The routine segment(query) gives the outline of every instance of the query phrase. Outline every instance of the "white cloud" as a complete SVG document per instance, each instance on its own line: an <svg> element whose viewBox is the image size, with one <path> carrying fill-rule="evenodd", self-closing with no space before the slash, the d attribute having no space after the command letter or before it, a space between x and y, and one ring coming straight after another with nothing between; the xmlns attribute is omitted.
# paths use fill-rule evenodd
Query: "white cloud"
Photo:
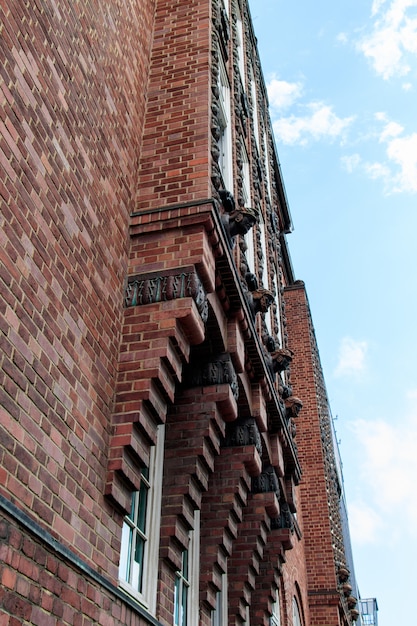
<svg viewBox="0 0 417 626"><path fill-rule="evenodd" d="M291 82L280 80L275 77L273 77L267 85L268 96L271 107L275 109L282 109L291 106L295 101L299 99L302 93L302 84L299 82Z"/></svg>
<svg viewBox="0 0 417 626"><path fill-rule="evenodd" d="M325 138L334 139L338 137L343 137L344 132L353 120L353 117L344 118L340 118L333 112L332 107L320 102L316 102L306 105L307 114L299 116L293 115L286 117L282 117L274 121L273 126L277 139L285 144L292 145L298 144L303 145L307 144L310 139L319 140Z"/></svg>
<svg viewBox="0 0 417 626"><path fill-rule="evenodd" d="M349 337L345 337L341 341L339 349L339 359L334 373L337 377L357 375L364 372L366 364L366 358L368 347L367 342L355 340Z"/></svg>
<svg viewBox="0 0 417 626"><path fill-rule="evenodd" d="M375 19L372 32L361 40L357 45L358 49L369 59L377 74L381 75L385 80L395 76L404 76L410 72L410 63L417 61L414 57L417 53L417 18L410 17L410 8L417 5L417 0L392 0L387 7L386 0L374 0L372 8L372 15Z"/></svg>
<svg viewBox="0 0 417 626"><path fill-rule="evenodd" d="M359 154L356 153L348 156L342 156L341 159L342 164L345 170L349 173L351 173L358 168L362 160Z"/></svg>
<svg viewBox="0 0 417 626"><path fill-rule="evenodd" d="M379 11L381 7L386 1L387 0L374 0L372 6L372 11L371 9L372 16L376 15Z"/></svg>
<svg viewBox="0 0 417 626"><path fill-rule="evenodd" d="M378 529L378 519L383 519L385 528L395 528L401 518L402 527L417 535L417 491L415 487L415 478L417 474L417 390L408 394L409 409L405 416L397 415L393 406L392 421L380 420L369 422L362 419L353 423L352 428L357 440L357 444L362 451L360 455L361 463L361 490L368 490L367 505L376 515L369 518L367 524L371 531L368 535L364 532L364 539L369 540ZM356 512L353 506L353 520L361 514ZM367 506L363 514L366 520L368 515Z"/></svg>
<svg viewBox="0 0 417 626"><path fill-rule="evenodd" d="M405 191L413 193L417 193L417 132L402 138L398 137L390 141L387 150L388 157L400 167L400 171L395 178L393 191Z"/></svg>
<svg viewBox="0 0 417 626"><path fill-rule="evenodd" d="M351 173L359 169L372 179L382 181L384 193L388 195L395 193L417 193L417 133L412 133L408 135L403 135L405 128L398 123L389 119L385 112L377 112L374 117L376 121L383 123L382 127L376 134L378 142L385 145L385 160L375 161L364 161L359 154L355 154L341 157L342 164L347 172Z"/></svg>
<svg viewBox="0 0 417 626"><path fill-rule="evenodd" d="M404 129L401 125L395 122L388 122L384 128L380 136L380 142L381 142L385 141L392 137L396 137L402 133Z"/></svg>
<svg viewBox="0 0 417 626"><path fill-rule="evenodd" d="M372 179L375 180L383 179L382 180L384 184L385 193L388 194L392 191L392 181L393 179L391 169L385 164L378 162L368 162L363 165L364 172Z"/></svg>
<svg viewBox="0 0 417 626"><path fill-rule="evenodd" d="M348 42L348 37L346 33L342 32L338 34L336 38L336 41L342 44L347 44Z"/></svg>

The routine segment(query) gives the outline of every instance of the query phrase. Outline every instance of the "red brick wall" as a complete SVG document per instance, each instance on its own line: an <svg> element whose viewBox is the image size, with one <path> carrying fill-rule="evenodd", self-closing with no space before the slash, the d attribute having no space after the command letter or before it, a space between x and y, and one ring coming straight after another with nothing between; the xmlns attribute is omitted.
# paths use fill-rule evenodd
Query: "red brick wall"
<svg viewBox="0 0 417 626"><path fill-rule="evenodd" d="M303 471L299 492L300 519L307 566L307 587L309 595L311 625L339 624L338 611L339 596L337 585L332 531L329 513L329 506L325 468L326 464L321 437L320 420L327 405L320 378L319 363L315 362L318 357L307 296L305 291L304 284L300 282L285 290L287 325L290 344L295 353L291 366L291 379L294 395L302 398L303 408L297 420L297 444Z"/></svg>
<svg viewBox="0 0 417 626"><path fill-rule="evenodd" d="M303 624L310 624L309 601L307 591L308 587L307 580L307 567L306 563L304 535L303 534L300 541L296 535L294 538L294 548L284 554L286 561L282 571L282 586L285 593L281 597L281 602L288 624L292 624L292 606L293 598L296 597L304 619ZM297 522L300 522L302 511L298 495L301 489L297 488Z"/></svg>
<svg viewBox="0 0 417 626"><path fill-rule="evenodd" d="M41 2L17 0L0 7L2 63L0 202L2 215L1 282L2 345L0 467L0 490L87 560L115 579L120 518L113 520L114 513L102 499L107 461L107 451L123 306L123 285L127 269L129 213L133 210L146 99L146 81L153 24L154 0L89 3L78 1Z"/></svg>
<svg viewBox="0 0 417 626"><path fill-rule="evenodd" d="M209 158L211 73L210 68L211 2L173 0L159 0L157 4L156 27L152 53L151 72L148 93L148 114L146 123L140 167L137 206L139 210L211 197L210 168Z"/></svg>
<svg viewBox="0 0 417 626"><path fill-rule="evenodd" d="M2 625L18 626L23 623L38 626L53 626L58 623L79 626L86 624L99 624L103 626L121 626L127 624L131 626L143 626L150 623L134 611L115 594L84 574L44 545L33 538L7 518L0 514L0 600L1 612L0 621Z"/></svg>

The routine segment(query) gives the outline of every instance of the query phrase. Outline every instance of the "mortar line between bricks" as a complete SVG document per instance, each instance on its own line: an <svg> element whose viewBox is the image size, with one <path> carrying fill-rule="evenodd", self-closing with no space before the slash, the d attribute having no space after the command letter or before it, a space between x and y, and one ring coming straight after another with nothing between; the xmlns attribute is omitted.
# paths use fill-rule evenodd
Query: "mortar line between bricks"
<svg viewBox="0 0 417 626"><path fill-rule="evenodd" d="M140 605L133 600L130 596L114 585L106 578L97 572L68 548L55 539L49 532L45 530L9 500L0 494L0 510L2 510L28 531L33 536L44 544L49 549L58 554L69 562L72 566L81 571L120 600L131 608L137 614L145 619L154 626L162 626L162 624L157 620Z"/></svg>

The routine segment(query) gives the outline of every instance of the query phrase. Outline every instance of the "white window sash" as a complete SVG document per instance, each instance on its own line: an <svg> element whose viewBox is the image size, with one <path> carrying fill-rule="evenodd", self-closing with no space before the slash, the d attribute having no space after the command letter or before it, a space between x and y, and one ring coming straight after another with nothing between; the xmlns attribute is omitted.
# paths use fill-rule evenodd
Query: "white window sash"
<svg viewBox="0 0 417 626"><path fill-rule="evenodd" d="M160 532L162 484L165 426L161 424L158 428L156 445L151 448L149 467L149 488L147 496L147 506L145 528L145 532L140 534L138 530L132 531L139 534L145 541L143 560L142 591L137 590L137 582L139 571L139 565L131 558L132 570L129 574L129 580L126 580L128 558L132 556L132 544L128 537L129 531L131 534L132 522L126 517L122 530L122 541L119 570L119 585L148 609L152 614L156 613L157 586L158 580L158 563Z"/></svg>

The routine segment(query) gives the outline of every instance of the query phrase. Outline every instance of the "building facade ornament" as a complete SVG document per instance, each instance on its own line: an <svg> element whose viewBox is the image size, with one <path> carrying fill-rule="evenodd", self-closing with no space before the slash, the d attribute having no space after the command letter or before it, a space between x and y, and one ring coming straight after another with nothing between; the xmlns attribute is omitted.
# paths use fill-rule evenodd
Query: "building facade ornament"
<svg viewBox="0 0 417 626"><path fill-rule="evenodd" d="M274 492L279 498L280 490L278 480L275 470L272 466L267 466L260 475L252 478L252 493L259 493Z"/></svg>
<svg viewBox="0 0 417 626"><path fill-rule="evenodd" d="M261 437L254 417L250 417L248 418L241 418L231 423L227 424L226 433L224 441L224 446L227 447L254 445L261 456L262 452L262 448Z"/></svg>
<svg viewBox="0 0 417 626"><path fill-rule="evenodd" d="M126 307L141 305L190 297L194 300L203 322L206 322L208 318L208 305L207 296L201 281L195 271L191 271L187 272L183 271L178 273L158 275L142 275L129 277L125 295L125 303Z"/></svg>
<svg viewBox="0 0 417 626"><path fill-rule="evenodd" d="M234 398L237 400L239 393L237 374L236 373L229 354L224 353L211 358L209 361L200 364L194 362L190 365L184 367L183 378L184 384L190 387L228 384L231 388Z"/></svg>
<svg viewBox="0 0 417 626"><path fill-rule="evenodd" d="M271 521L271 529L290 529L292 532L294 529L294 520L293 515L290 510L288 503L284 502L280 504L280 515L272 520Z"/></svg>

